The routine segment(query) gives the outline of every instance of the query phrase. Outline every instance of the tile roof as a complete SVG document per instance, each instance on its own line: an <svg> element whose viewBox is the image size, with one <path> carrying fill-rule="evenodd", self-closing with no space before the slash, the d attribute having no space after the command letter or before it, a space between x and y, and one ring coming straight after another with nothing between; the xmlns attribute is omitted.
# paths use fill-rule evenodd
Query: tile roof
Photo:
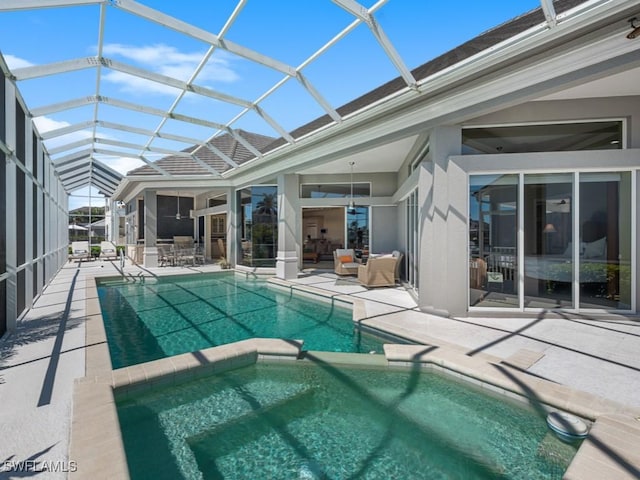
<svg viewBox="0 0 640 480"><path fill-rule="evenodd" d="M154 163L170 173L177 176L202 175L210 175L211 173L188 156L170 155L160 159ZM228 132L215 138L209 143L235 162L240 165L256 156ZM200 148L195 154L200 160L221 173L231 168L228 163L212 151L206 148ZM274 137L266 136L238 129L234 131L257 149L261 150L274 141ZM157 171L148 165L144 165L127 173L128 176L137 175L158 175ZM182 151L186 152L193 152L197 146L191 146Z"/></svg>

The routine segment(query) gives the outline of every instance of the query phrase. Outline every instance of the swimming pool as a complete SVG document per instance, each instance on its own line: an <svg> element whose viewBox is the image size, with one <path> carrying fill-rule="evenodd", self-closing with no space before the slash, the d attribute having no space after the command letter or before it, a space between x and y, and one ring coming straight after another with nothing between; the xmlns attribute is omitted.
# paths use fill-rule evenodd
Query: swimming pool
<svg viewBox="0 0 640 480"><path fill-rule="evenodd" d="M261 363L183 384L152 390L116 402L131 478L268 478L272 479L309 478L431 478L485 479L489 478L560 479L576 451L576 446L563 443L551 434L542 418L520 403L492 395L434 371L345 367L337 368L325 362L316 363L296 361L295 365Z"/></svg>
<svg viewBox="0 0 640 480"><path fill-rule="evenodd" d="M317 350L361 353L382 352L382 341L355 328L352 319L352 310L333 303L318 301L268 286L266 282L231 273L223 273L147 278L144 283L125 282L120 279L97 279L98 291L113 369L255 337L302 339L306 350Z"/></svg>

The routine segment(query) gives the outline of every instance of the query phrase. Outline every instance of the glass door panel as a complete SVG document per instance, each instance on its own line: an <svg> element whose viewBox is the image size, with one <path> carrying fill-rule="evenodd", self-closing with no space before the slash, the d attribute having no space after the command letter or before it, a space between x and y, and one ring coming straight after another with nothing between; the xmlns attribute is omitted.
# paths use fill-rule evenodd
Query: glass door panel
<svg viewBox="0 0 640 480"><path fill-rule="evenodd" d="M347 248L357 250L356 254L360 255L364 252L367 256L369 252L369 207L361 206L355 206L353 209L349 208L346 209L347 229Z"/></svg>
<svg viewBox="0 0 640 480"><path fill-rule="evenodd" d="M518 219L518 175L480 175L470 177L469 232L469 292L470 306L497 308L519 308L517 231Z"/></svg>
<svg viewBox="0 0 640 480"><path fill-rule="evenodd" d="M415 289L418 287L418 243L419 239L418 228L419 224L418 217L419 212L418 205L418 190L416 189L408 197L406 202L406 217L407 221L405 266L406 278L407 283Z"/></svg>
<svg viewBox="0 0 640 480"><path fill-rule="evenodd" d="M600 308L624 310L631 310L631 174L628 172L614 173L590 173L580 174L580 212L579 216L580 238L579 285L580 291L580 308Z"/></svg>
<svg viewBox="0 0 640 480"><path fill-rule="evenodd" d="M573 174L550 174L546 175L524 175L524 308L573 308L573 249L572 245L573 183Z"/></svg>

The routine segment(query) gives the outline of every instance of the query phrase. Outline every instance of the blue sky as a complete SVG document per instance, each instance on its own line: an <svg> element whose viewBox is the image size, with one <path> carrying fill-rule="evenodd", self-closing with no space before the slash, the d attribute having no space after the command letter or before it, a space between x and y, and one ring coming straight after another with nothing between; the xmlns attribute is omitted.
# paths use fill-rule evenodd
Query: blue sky
<svg viewBox="0 0 640 480"><path fill-rule="evenodd" d="M538 0L460 1L389 0L374 16L409 68L414 68L495 26L539 6ZM296 67L352 22L354 17L328 0L249 0L223 38ZM100 7L93 6L54 8L0 13L0 50L11 68L48 63L96 55ZM184 80L189 78L207 50L206 44L108 5L104 33L104 57ZM333 107L337 107L396 77L398 73L366 26L361 24L304 70L304 74ZM195 84L254 102L283 78L281 74L218 48L197 78ZM96 69L87 70L20 82L18 86L30 109L96 94ZM296 80L290 80L260 104L284 129L289 131L325 113ZM100 94L165 110L174 102L178 92L170 87L150 83L114 70L105 69L100 82ZM218 35L237 2L228 0L189 0L185 1L141 0L143 4ZM180 101L175 112L226 124L241 111L241 107L191 94ZM160 117L99 105L99 119L153 130L159 125ZM93 119L93 105L37 118L40 131ZM169 120L162 131L197 138L209 138L215 130ZM280 136L256 114L248 113L232 126L272 136ZM148 137L99 128L97 135L133 143L147 143ZM105 156L103 162L122 173L141 164L135 160ZM89 133L77 132L47 143L48 148L86 137ZM153 146L182 150L188 144L154 139ZM374 1L361 2L366 7L372 6Z"/></svg>

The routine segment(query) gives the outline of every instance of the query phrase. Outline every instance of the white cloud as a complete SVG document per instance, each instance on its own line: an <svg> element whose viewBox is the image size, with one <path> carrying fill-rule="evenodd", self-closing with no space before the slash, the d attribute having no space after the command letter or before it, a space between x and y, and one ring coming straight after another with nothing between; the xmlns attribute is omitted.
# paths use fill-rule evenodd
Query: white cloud
<svg viewBox="0 0 640 480"><path fill-rule="evenodd" d="M102 79L109 82L120 85L121 90L124 92L136 94L143 92L147 94L151 93L175 96L178 94L179 90L170 86L127 74L117 71L110 71L107 73L103 74Z"/></svg>
<svg viewBox="0 0 640 480"><path fill-rule="evenodd" d="M125 175L130 171L143 165L145 163L141 160L138 160L133 158L121 157L109 157L99 156L98 160L119 173Z"/></svg>
<svg viewBox="0 0 640 480"><path fill-rule="evenodd" d="M58 121L45 116L42 116L34 118L34 122L38 130L41 134L49 131L70 126L70 123L63 121Z"/></svg>
<svg viewBox="0 0 640 480"><path fill-rule="evenodd" d="M46 147L49 150L84 139L91 138L93 133L90 129L86 129L69 133L64 135L52 138L44 141ZM71 125L69 122L56 120L46 116L34 117L34 122L38 131L40 134L66 127ZM64 152L58 155L66 155L72 151ZM81 148L88 148L86 146Z"/></svg>
<svg viewBox="0 0 640 480"><path fill-rule="evenodd" d="M117 44L105 44L102 52L106 56L122 57L132 61L154 72L186 82L191 76L202 59L205 52L182 52L171 46L160 44L137 47L129 45ZM239 76L232 68L232 56L223 51L218 51L207 63L196 79L195 83L204 86L209 83L223 82L228 83L239 80ZM170 87L119 72L113 71L103 76L105 80L121 85L123 91L176 95L177 91Z"/></svg>
<svg viewBox="0 0 640 480"><path fill-rule="evenodd" d="M3 56L10 70L13 70L21 68L33 66L34 64L26 60L10 54L4 54Z"/></svg>

